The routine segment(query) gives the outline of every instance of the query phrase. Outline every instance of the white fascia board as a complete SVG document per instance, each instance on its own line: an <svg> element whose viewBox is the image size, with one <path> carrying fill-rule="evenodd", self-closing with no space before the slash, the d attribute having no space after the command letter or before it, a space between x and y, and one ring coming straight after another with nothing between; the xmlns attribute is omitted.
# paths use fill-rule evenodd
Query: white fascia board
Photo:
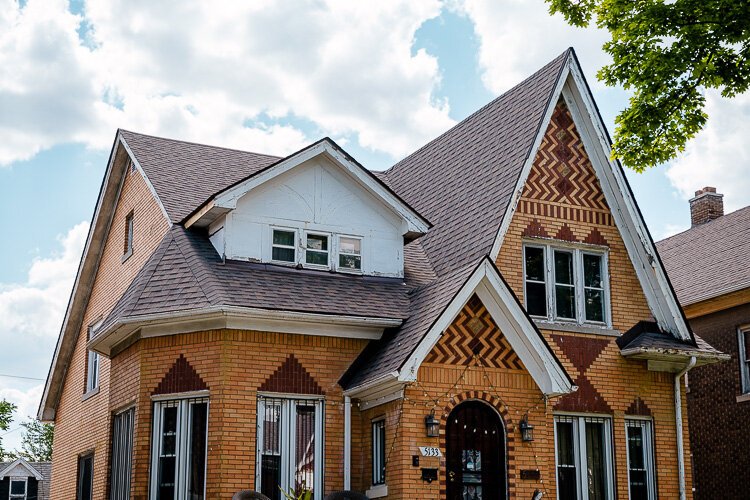
<svg viewBox="0 0 750 500"><path fill-rule="evenodd" d="M383 202L401 218L407 223L407 232L423 234L427 232L430 224L410 208L359 166L354 163L328 140L324 140L296 154L281 161L268 169L221 193L208 203L214 208L222 208L232 210L236 207L237 200L251 190L272 179L288 171L304 162L322 154L343 168L363 186ZM193 217L189 219L190 224L199 224L199 219Z"/></svg>
<svg viewBox="0 0 750 500"><path fill-rule="evenodd" d="M513 193L490 252L490 257L496 262L506 234L516 212L520 198L529 175L538 150L546 132L547 125L550 121L560 95L564 84L568 77L573 56L569 56L564 64L555 87L548 104L535 139L520 174Z"/></svg>
<svg viewBox="0 0 750 500"><path fill-rule="evenodd" d="M694 341L657 253L655 246L629 188L621 166L616 160L611 160L611 147L607 133L594 104L593 99L587 89L580 67L572 63L570 77L563 89L563 96L570 111L599 180L617 227L621 235L640 283L643 288L651 311L660 327L677 338L689 342Z"/></svg>
<svg viewBox="0 0 750 500"><path fill-rule="evenodd" d="M41 481L43 478L41 474L23 458L19 458L11 463L0 472L0 480L5 479L6 475L10 473L16 467L20 465L26 469L36 480Z"/></svg>
<svg viewBox="0 0 750 500"><path fill-rule="evenodd" d="M375 380L359 386L345 390L344 395L358 400L360 410L366 410L399 399L403 398L406 383L399 380L397 372L392 372Z"/></svg>
<svg viewBox="0 0 750 500"><path fill-rule="evenodd" d="M97 334L88 344L88 348L107 356L111 355L113 348L136 333L141 338L162 336L221 328L323 336L330 336L371 340L379 340L385 328L394 328L401 325L403 320L388 318L327 315L286 311L236 307L218 307L197 310L137 316L114 324L105 331Z"/></svg>
<svg viewBox="0 0 750 500"><path fill-rule="evenodd" d="M550 396L570 393L576 390L569 377L540 334L521 307L490 261L485 258L425 336L400 371L399 380L406 382L414 381L420 365L474 293L478 295L491 315L530 374L545 395Z"/></svg>

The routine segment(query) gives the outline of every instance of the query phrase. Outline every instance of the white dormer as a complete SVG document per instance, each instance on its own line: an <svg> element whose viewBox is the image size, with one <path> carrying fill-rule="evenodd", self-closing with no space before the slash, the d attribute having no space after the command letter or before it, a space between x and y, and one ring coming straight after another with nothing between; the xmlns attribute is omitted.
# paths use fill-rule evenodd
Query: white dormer
<svg viewBox="0 0 750 500"><path fill-rule="evenodd" d="M350 273L394 277L403 277L403 241L412 240L427 231L429 224L418 214L331 141L325 139L253 175L214 197L186 221L186 226L207 227L212 244L227 259L244 260Z"/></svg>

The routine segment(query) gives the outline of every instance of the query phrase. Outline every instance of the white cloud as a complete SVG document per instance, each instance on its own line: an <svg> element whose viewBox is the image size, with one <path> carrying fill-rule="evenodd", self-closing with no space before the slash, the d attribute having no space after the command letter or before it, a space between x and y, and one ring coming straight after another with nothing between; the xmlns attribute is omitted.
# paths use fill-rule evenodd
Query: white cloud
<svg viewBox="0 0 750 500"><path fill-rule="evenodd" d="M52 354L61 325L87 235L89 224L81 221L65 234L58 236L60 250L45 258L37 258L32 263L25 283L0 283L0 344L4 347L0 351L0 374L25 377L42 378L47 374ZM6 399L18 405L15 422L10 427L15 428L28 417L36 414L43 386L24 379L0 376L0 399ZM4 447L12 449L20 445L21 431L15 431L3 439Z"/></svg>
<svg viewBox="0 0 750 500"><path fill-rule="evenodd" d="M43 390L43 384L39 384L26 390L8 387L0 387L0 400L5 400L15 404L17 408L13 420L10 424L8 430L2 438L2 446L6 451L10 451L20 449L21 442L23 435L23 430L20 426L21 422L27 421L29 417L35 418Z"/></svg>
<svg viewBox="0 0 750 500"><path fill-rule="evenodd" d="M747 126L750 121L750 93L742 95L730 100L722 98L717 91L707 91L706 111L709 117L706 127L688 145L685 152L667 170L668 178L686 200L693 197L696 190L706 186L715 186L719 192L724 194L725 211L732 211L750 204L750 142L748 138Z"/></svg>
<svg viewBox="0 0 750 500"><path fill-rule="evenodd" d="M434 101L432 94L440 80L437 60L422 50L412 54L413 34L424 21L440 14L440 1L361 3L343 0L280 2L164 2L114 0L87 2L82 16L70 14L66 0L29 0L24 7L12 0L0 0L0 107L5 110L0 119L0 165L28 157L55 144L76 141L101 149L109 148L116 127L276 153L293 151L316 137L306 137L303 126L288 117L295 116L332 136L356 136L362 146L397 156L407 153L452 124L446 103ZM257 120L261 113L272 121Z"/></svg>

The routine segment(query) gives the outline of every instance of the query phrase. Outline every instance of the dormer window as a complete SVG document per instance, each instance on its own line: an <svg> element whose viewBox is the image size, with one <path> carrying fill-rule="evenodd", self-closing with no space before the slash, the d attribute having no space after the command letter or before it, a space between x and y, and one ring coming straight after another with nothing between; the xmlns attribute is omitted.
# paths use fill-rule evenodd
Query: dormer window
<svg viewBox="0 0 750 500"><path fill-rule="evenodd" d="M317 266L329 267L329 236L325 234L315 233L306 233L305 258L306 264Z"/></svg>
<svg viewBox="0 0 750 500"><path fill-rule="evenodd" d="M361 238L346 236L339 236L338 255L339 253L338 266L340 270L355 271L361 271L362 261L361 253L362 242Z"/></svg>
<svg viewBox="0 0 750 500"><path fill-rule="evenodd" d="M272 260L280 262L291 263L296 263L296 231L292 230L277 229L273 229Z"/></svg>

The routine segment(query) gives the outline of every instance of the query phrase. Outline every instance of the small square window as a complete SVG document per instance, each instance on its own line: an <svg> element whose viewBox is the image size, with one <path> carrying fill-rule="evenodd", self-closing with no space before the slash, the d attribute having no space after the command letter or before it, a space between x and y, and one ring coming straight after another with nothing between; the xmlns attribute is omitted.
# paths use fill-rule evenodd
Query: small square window
<svg viewBox="0 0 750 500"><path fill-rule="evenodd" d="M273 229L272 256L272 260L283 262L293 263L296 262L296 232L292 230Z"/></svg>
<svg viewBox="0 0 750 500"><path fill-rule="evenodd" d="M345 270L361 270L362 261L361 250L362 240L359 238L341 236L339 239L339 268Z"/></svg>
<svg viewBox="0 0 750 500"><path fill-rule="evenodd" d="M305 263L318 266L329 266L329 238L327 235L317 234L306 234L306 254Z"/></svg>

